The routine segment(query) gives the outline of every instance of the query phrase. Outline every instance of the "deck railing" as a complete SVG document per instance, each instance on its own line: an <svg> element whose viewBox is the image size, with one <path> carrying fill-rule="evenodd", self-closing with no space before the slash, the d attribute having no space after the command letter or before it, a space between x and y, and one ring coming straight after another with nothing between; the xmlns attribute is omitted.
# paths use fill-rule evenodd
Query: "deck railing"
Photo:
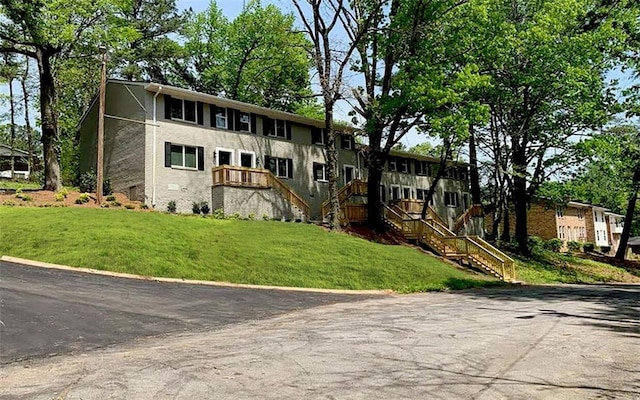
<svg viewBox="0 0 640 400"><path fill-rule="evenodd" d="M235 166L224 165L212 168L213 186L228 186L252 188L273 189L293 205L302 211L307 218L310 212L310 207L303 199L281 180L268 170Z"/></svg>
<svg viewBox="0 0 640 400"><path fill-rule="evenodd" d="M338 190L338 200L341 207L348 198L352 196L367 196L367 182L358 179L354 179ZM321 211L323 217L328 214L330 210L330 199L328 199L323 202L321 206Z"/></svg>
<svg viewBox="0 0 640 400"><path fill-rule="evenodd" d="M483 210L482 205L478 204L474 204L471 208L467 209L460 217L459 216L453 224L452 231L459 232L473 217L482 215Z"/></svg>

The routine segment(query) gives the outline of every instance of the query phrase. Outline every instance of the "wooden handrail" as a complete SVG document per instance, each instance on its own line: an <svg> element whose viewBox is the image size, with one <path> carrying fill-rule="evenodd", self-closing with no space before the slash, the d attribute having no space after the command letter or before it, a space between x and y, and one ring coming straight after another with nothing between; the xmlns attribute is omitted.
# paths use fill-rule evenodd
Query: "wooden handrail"
<svg viewBox="0 0 640 400"><path fill-rule="evenodd" d="M458 232L468 223L471 218L482 214L482 205L478 204L474 204L471 208L467 209L461 216L457 218L453 225L452 231Z"/></svg>
<svg viewBox="0 0 640 400"><path fill-rule="evenodd" d="M428 215L439 224L445 227L449 230L449 226L448 222L444 221L433 207L434 206L429 206L427 210L428 211Z"/></svg>
<svg viewBox="0 0 640 400"><path fill-rule="evenodd" d="M363 196L367 194L367 182L359 179L354 179L338 190L338 200L341 207L346 200L353 195L361 195ZM321 205L321 210L322 216L326 215L329 211L330 205L330 199L326 199Z"/></svg>
<svg viewBox="0 0 640 400"><path fill-rule="evenodd" d="M224 165L212 168L213 186L229 186L255 188L267 189L271 188L275 190L284 198L299 209L307 218L310 214L310 207L303 198L296 193L287 185L278 178L269 170L225 165Z"/></svg>

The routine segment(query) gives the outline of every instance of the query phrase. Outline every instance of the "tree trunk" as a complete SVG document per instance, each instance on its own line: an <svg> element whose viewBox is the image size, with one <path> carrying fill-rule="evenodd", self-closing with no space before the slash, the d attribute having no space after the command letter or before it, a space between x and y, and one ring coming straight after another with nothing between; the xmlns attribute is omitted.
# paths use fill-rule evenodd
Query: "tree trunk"
<svg viewBox="0 0 640 400"><path fill-rule="evenodd" d="M511 216L509 212L509 204L505 199L501 204L502 209L501 212L503 216L503 227L502 231L500 235L500 239L502 242L511 243Z"/></svg>
<svg viewBox="0 0 640 400"><path fill-rule="evenodd" d="M28 164L30 173L30 177L33 172L35 168L35 161L33 138L33 134L31 128L30 122L29 107L29 93L27 89L27 81L29 73L29 57L25 57L25 67L24 72L21 79L21 86L23 94L24 111L26 132L27 136L28 154Z"/></svg>
<svg viewBox="0 0 640 400"><path fill-rule="evenodd" d="M518 252L523 255L529 255L529 251L527 237L528 237L527 216L527 209L528 207L526 185L526 177L520 176L516 171L516 175L514 178L514 188L513 197L514 195L515 217L516 222L515 229L515 236L518 246Z"/></svg>
<svg viewBox="0 0 640 400"><path fill-rule="evenodd" d="M618 249L616 253L615 258L619 260L624 260L626 253L626 249L632 226L634 213L638 195L638 189L640 185L640 167L635 172L633 182L633 186L634 188L628 202L627 211L626 210L625 220Z"/></svg>
<svg viewBox="0 0 640 400"><path fill-rule="evenodd" d="M470 137L469 138L469 159L470 167L469 171L470 187L472 202L474 204L481 204L481 190L480 188L477 153L475 137L475 131L473 125L470 125L469 128Z"/></svg>
<svg viewBox="0 0 640 400"><path fill-rule="evenodd" d="M329 226L332 231L336 232L341 230L340 223L340 206L337 191L337 166L338 162L337 157L337 151L335 133L333 129L333 104L329 102L325 102L325 128L327 132L327 141L326 145L327 165L326 165L328 177L330 209L328 218Z"/></svg>
<svg viewBox="0 0 640 400"><path fill-rule="evenodd" d="M382 209L382 200L380 194L380 188L384 165L379 153L369 153L368 158L369 168L368 166L367 198L368 202L367 206L368 216L367 220L369 227L378 232L383 232L385 229L383 222L381 211Z"/></svg>
<svg viewBox="0 0 640 400"><path fill-rule="evenodd" d="M13 88L13 83L14 79L13 74L13 70L11 70L8 78L9 92L10 114L10 148L11 146L10 155L10 175L11 179L15 179L15 142L16 136L15 113L15 102Z"/></svg>
<svg viewBox="0 0 640 400"><path fill-rule="evenodd" d="M428 190L426 198L425 197L421 215L421 219L426 220L427 218L427 210L435 192L440 179L444 176L447 165L447 161L451 155L451 143L445 139L440 157L440 159L437 173Z"/></svg>
<svg viewBox="0 0 640 400"><path fill-rule="evenodd" d="M61 187L60 168L60 148L58 128L55 110L56 92L54 80L51 67L51 54L45 49L38 48L36 52L40 82L40 96L42 136L44 159L44 190L58 191Z"/></svg>

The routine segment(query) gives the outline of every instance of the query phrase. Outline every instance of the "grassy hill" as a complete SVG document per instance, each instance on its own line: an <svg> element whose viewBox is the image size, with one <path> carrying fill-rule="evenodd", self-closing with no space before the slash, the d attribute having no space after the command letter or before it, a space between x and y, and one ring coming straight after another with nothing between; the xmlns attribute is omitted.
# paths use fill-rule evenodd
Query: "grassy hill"
<svg viewBox="0 0 640 400"><path fill-rule="evenodd" d="M344 234L332 234L315 225L264 221L219 220L192 216L182 216L151 212L106 209L5 207L0 207L0 254L67 265L143 275L266 285L348 289L391 289L402 292L454 289L497 284L496 280L486 276L469 273L408 247L378 244Z"/></svg>

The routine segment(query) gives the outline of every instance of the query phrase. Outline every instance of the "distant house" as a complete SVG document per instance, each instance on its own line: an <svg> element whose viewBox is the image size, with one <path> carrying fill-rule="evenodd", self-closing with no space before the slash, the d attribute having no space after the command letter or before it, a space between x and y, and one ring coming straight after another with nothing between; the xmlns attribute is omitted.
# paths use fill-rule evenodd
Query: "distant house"
<svg viewBox="0 0 640 400"><path fill-rule="evenodd" d="M640 236L638 237L633 237L628 240L627 247L627 258L632 259L640 259Z"/></svg>
<svg viewBox="0 0 640 400"><path fill-rule="evenodd" d="M615 254L619 244L622 231L622 220L624 216L614 213L604 207L573 201L569 201L565 203L559 203L544 199L536 199L529 205L527 227L529 236L537 236L544 240L557 238L563 240L565 249L569 240L584 243L592 243L606 253ZM515 219L512 215L511 222L511 230L515 232Z"/></svg>
<svg viewBox="0 0 640 400"><path fill-rule="evenodd" d="M11 161L14 160L14 174L13 178L28 179L30 174L29 161L28 163L29 153L18 149L12 149L9 145L0 144L0 177L5 178L12 178L11 173Z"/></svg>

